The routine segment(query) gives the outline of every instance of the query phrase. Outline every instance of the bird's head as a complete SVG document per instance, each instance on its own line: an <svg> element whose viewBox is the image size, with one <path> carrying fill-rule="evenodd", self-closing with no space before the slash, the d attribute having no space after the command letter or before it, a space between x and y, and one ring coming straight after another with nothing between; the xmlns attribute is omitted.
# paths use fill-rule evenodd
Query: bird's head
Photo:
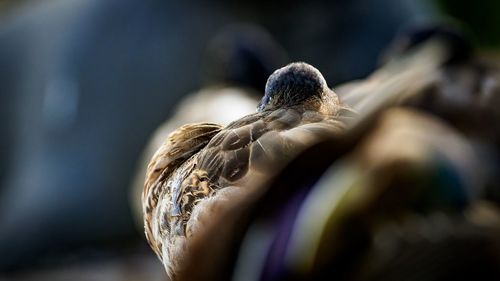
<svg viewBox="0 0 500 281"><path fill-rule="evenodd" d="M311 99L320 100L326 95L334 94L328 87L323 75L314 67L306 63L300 62L296 62L288 65L277 70L271 74L267 81L265 89L265 94L258 106L258 112L270 109L298 105Z"/></svg>

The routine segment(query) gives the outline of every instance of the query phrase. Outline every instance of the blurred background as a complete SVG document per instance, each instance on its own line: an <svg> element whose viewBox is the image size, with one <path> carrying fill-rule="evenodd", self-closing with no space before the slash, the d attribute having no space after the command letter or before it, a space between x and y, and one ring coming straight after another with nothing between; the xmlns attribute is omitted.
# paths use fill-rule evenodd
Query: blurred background
<svg viewBox="0 0 500 281"><path fill-rule="evenodd" d="M275 69L291 61L305 61L317 67L324 75L330 86L365 77L377 67L382 53L399 30L409 24L454 16L473 24L485 19L479 13L490 13L492 20L499 7L492 1L486 1L491 9L475 7L473 2L454 1L446 14L442 7L449 7L451 1L369 0L260 1L198 0L0 0L0 280L166 280L163 268L145 242L140 224L136 221L138 196L134 188L137 181L136 170L144 168L145 158L140 156L156 128L175 114L175 110L190 93L221 83L234 84L254 92L249 108L253 108L263 91L266 77ZM487 47L496 45L499 24L493 21L484 24L490 27L474 37ZM217 105L222 112L235 104Z"/></svg>

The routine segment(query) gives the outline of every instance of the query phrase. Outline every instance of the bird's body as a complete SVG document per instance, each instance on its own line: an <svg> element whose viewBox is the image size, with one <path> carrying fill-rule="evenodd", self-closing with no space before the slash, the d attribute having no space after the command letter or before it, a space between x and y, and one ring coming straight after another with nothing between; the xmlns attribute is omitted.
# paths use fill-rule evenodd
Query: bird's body
<svg viewBox="0 0 500 281"><path fill-rule="evenodd" d="M170 276L175 276L182 266L189 254L189 241L203 232L203 227L216 215L226 200L237 200L243 195L256 194L261 183L275 174L291 159L306 148L332 135L340 134L346 126L347 120L353 115L350 110L341 106L335 93L329 89L319 71L304 63L295 63L276 71L270 78L266 87L266 94L261 103L258 112L244 117L231 123L225 128L216 124L202 123L185 125L171 134L161 148L155 154L149 165L143 196L146 234L151 246L162 260Z"/></svg>

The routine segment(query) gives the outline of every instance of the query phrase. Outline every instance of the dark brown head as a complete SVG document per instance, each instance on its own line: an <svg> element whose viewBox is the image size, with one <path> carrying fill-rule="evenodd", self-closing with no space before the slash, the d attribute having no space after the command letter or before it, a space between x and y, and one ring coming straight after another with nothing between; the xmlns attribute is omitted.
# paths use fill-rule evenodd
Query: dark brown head
<svg viewBox="0 0 500 281"><path fill-rule="evenodd" d="M275 108L292 106L300 104L315 97L321 100L323 96L331 92L322 74L315 68L307 63L298 62L296 63L292 63L275 71L268 79L265 89L265 94L258 106L258 111L262 111Z"/></svg>

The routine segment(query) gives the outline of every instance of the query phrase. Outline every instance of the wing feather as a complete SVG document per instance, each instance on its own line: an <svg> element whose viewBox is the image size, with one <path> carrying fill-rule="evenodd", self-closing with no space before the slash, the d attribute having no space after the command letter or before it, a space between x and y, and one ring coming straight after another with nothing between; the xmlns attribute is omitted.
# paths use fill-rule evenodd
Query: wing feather
<svg viewBox="0 0 500 281"><path fill-rule="evenodd" d="M145 194L147 194L147 189L156 182L162 173L170 174L184 162L199 151L208 144L208 142L224 127L220 125L211 123L195 123L191 124L186 124L170 134L166 140L153 156L148 166L145 184Z"/></svg>
<svg viewBox="0 0 500 281"><path fill-rule="evenodd" d="M157 254L161 256L161 245L155 242L153 232L152 217L158 204L158 199L166 186L166 181L172 174L179 167L208 144L213 137L222 130L223 126L211 123L195 123L185 125L170 134L166 140L153 156L148 166L143 193L143 208L145 220L145 231L146 237L150 244Z"/></svg>

